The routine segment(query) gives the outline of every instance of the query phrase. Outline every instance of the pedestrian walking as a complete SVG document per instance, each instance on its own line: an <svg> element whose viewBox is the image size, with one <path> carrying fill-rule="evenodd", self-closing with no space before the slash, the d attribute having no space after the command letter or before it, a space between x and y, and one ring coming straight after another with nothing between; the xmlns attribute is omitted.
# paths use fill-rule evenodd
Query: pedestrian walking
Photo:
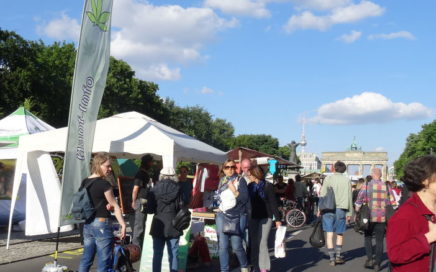
<svg viewBox="0 0 436 272"><path fill-rule="evenodd" d="M368 183L363 185L358 195L355 205L356 212L358 212L363 203L368 203L370 210L370 222L368 228L364 233L364 242L367 259L364 265L367 268L373 268L375 272L380 270L383 254L383 245L387 219L386 216L386 206L389 205L395 206L396 204L391 188L381 180L382 173L380 168L372 168L372 180ZM375 251L375 258L373 255L373 251L372 238L374 234L376 240Z"/></svg>
<svg viewBox="0 0 436 272"><path fill-rule="evenodd" d="M436 212L436 156L428 155L416 159L409 163L405 168L402 180L412 194L392 217L389 222L387 228L387 251L389 259L391 263L393 272L417 272L428 271L433 272L435 268L434 261L435 256L430 254L435 252L434 248L436 241L436 220L435 216Z"/></svg>
<svg viewBox="0 0 436 272"><path fill-rule="evenodd" d="M96 253L98 262L97 267L97 272L106 272L112 269L113 247L113 231L111 215L108 209L113 207L116 218L121 227L120 232L120 238L123 239L125 237L126 227L121 210L115 199L112 187L105 177L109 175L111 171L111 165L110 156L106 153L98 153L93 157L92 164L92 175L82 181L81 187L88 186L88 194L92 202L95 209L95 215L85 222L83 229L84 243L84 249L82 257L80 261L79 272L88 272L93 263Z"/></svg>
<svg viewBox="0 0 436 272"><path fill-rule="evenodd" d="M326 233L326 244L329 257L329 263L332 267L333 265L346 263L341 253L344 240L343 235L346 229L346 222L349 221L352 214L352 200L351 183L349 179L343 174L346 170L346 166L342 161L337 161L334 165L335 171L336 172L326 178L321 189L320 197L324 197L327 192L327 188L331 187L334 193L336 208L334 211L322 214L322 223L323 229ZM336 246L333 245L333 240L334 232L336 235ZM321 214L318 211L318 216Z"/></svg>
<svg viewBox="0 0 436 272"><path fill-rule="evenodd" d="M271 270L270 258L268 248L268 241L269 235L273 221L273 215L275 220L275 225L277 228L282 225L280 220L281 216L278 208L277 199L275 195L274 188L271 183L265 181L263 171L257 166L249 170L249 174L248 178L252 181L248 186L248 188L252 210L251 217L249 221L249 232L251 252L251 263L255 269L260 269L261 272L266 272Z"/></svg>

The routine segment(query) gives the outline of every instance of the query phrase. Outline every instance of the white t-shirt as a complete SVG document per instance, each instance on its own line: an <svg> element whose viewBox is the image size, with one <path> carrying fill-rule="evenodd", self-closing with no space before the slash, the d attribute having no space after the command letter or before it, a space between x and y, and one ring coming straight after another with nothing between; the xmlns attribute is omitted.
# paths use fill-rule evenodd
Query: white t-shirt
<svg viewBox="0 0 436 272"><path fill-rule="evenodd" d="M315 196L319 197L320 196L321 184L319 183L315 183L313 186L313 191Z"/></svg>

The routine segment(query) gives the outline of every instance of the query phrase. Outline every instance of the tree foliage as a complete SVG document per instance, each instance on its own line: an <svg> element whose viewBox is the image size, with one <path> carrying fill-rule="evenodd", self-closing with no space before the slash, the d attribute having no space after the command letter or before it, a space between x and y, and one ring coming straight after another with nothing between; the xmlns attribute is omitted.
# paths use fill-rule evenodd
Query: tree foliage
<svg viewBox="0 0 436 272"><path fill-rule="evenodd" d="M229 149L229 144L234 135L234 129L231 123L229 123L223 119L213 119L210 113L200 106L186 107L183 108L176 105L174 101L168 99L164 102L171 113L168 125L186 134L196 138L217 148L226 151Z"/></svg>
<svg viewBox="0 0 436 272"><path fill-rule="evenodd" d="M55 127L67 126L75 60L77 51L73 43L59 42L47 45L40 41L27 41L14 32L0 29L0 118L6 116L22 105L48 123ZM199 106L180 107L173 101L169 99L162 99L158 94L158 84L141 80L135 77L135 71L125 62L111 57L106 86L98 117L102 118L126 111L136 111L147 115L161 122L224 151L239 146L246 147L270 154L289 156L284 149L279 151L278 140L269 135L241 135L235 138L233 124L221 118L215 118L206 110Z"/></svg>
<svg viewBox="0 0 436 272"><path fill-rule="evenodd" d="M416 134L410 134L406 141L406 146L403 152L400 156L398 160L394 162L395 172L398 178L402 177L404 173L404 167L411 161L417 157L430 154L432 152L436 152L436 119L434 121L428 124L424 124L421 131Z"/></svg>
<svg viewBox="0 0 436 272"><path fill-rule="evenodd" d="M261 152L273 155L279 155L279 142L277 138L275 138L270 135L261 134L253 135L244 134L236 137L232 140L231 146L232 148L239 147L244 147L260 151Z"/></svg>

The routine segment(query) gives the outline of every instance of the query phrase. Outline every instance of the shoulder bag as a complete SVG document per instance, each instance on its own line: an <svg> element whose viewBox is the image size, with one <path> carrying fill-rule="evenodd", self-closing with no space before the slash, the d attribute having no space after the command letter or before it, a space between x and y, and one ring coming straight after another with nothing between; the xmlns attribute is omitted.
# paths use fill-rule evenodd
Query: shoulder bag
<svg viewBox="0 0 436 272"><path fill-rule="evenodd" d="M322 197L320 197L318 205L319 205L319 210L323 213L329 212L333 212L336 209L335 198L334 192L332 187L327 187L327 191L325 195Z"/></svg>
<svg viewBox="0 0 436 272"><path fill-rule="evenodd" d="M370 221L371 213L370 209L367 202L368 198L368 190L367 192L368 182L366 185L364 202L360 208L356 215L356 223L355 221L356 226L355 230L359 232L360 231L364 231L368 229Z"/></svg>
<svg viewBox="0 0 436 272"><path fill-rule="evenodd" d="M231 235L239 235L240 233L240 215L236 214L227 213L223 212L223 233Z"/></svg>

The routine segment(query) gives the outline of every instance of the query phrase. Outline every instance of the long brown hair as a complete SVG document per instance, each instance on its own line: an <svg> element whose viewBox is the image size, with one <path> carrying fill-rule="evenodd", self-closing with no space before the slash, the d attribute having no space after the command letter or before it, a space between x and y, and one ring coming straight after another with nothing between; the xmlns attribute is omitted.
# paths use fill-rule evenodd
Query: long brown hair
<svg viewBox="0 0 436 272"><path fill-rule="evenodd" d="M102 171L100 166L106 162L107 161L111 159L108 153L104 152L100 152L100 153L95 154L92 160L91 167L91 173L99 175L101 177L105 176L105 175Z"/></svg>

